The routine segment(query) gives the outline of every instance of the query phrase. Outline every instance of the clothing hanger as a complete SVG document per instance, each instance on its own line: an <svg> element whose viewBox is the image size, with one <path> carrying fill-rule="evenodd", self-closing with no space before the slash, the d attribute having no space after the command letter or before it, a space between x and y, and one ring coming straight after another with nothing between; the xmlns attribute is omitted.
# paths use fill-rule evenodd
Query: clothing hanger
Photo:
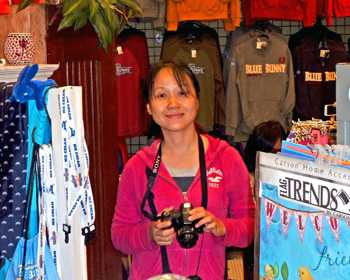
<svg viewBox="0 0 350 280"><path fill-rule="evenodd" d="M179 33L185 36L182 40L184 40L188 41L200 39L203 31L203 27L200 22L194 21L185 21L180 25L178 29Z"/></svg>
<svg viewBox="0 0 350 280"><path fill-rule="evenodd" d="M317 40L320 41L319 48L320 49L328 49L327 39L327 35L326 34L327 28L322 24L323 16L317 15L316 18L316 22L313 26L312 28L313 28L314 35Z"/></svg>

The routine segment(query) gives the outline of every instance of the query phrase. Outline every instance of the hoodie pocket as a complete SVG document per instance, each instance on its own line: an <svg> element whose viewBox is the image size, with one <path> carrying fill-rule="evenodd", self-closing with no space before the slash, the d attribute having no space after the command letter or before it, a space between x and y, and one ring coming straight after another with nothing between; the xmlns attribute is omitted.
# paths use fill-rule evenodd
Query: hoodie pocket
<svg viewBox="0 0 350 280"><path fill-rule="evenodd" d="M250 106L248 114L244 117L247 125L252 129L257 125L263 122L269 121L271 120L278 121L282 123L284 118L281 113L280 110L279 105L279 101L276 101L271 100L267 101L258 101L250 102Z"/></svg>

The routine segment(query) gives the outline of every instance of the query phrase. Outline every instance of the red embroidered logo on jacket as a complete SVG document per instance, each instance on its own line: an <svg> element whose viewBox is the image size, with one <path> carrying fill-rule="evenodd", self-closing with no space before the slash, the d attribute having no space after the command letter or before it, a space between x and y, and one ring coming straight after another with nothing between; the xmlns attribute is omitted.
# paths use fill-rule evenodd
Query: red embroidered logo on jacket
<svg viewBox="0 0 350 280"><path fill-rule="evenodd" d="M285 63L286 59L285 57L280 57L279 59L279 63Z"/></svg>

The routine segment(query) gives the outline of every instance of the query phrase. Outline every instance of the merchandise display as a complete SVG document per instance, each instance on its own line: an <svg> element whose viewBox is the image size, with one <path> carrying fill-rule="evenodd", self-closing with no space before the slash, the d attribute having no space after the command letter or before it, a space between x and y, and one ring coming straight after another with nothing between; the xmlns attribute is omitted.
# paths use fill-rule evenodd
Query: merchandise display
<svg viewBox="0 0 350 280"><path fill-rule="evenodd" d="M63 94L61 99L53 93L56 83L52 80L42 81L32 80L39 68L38 63L24 68L20 75L17 83L1 83L0 122L1 159L0 166L0 201L1 205L0 220L2 227L0 243L1 256L0 263L0 279L29 279L35 274L38 278L59 279L74 275L86 275L86 252L85 245L95 242L95 209L89 177L89 159L84 137L82 111L82 95L77 88L70 96ZM52 114L53 102L62 101L55 106L57 114ZM57 142L57 136L62 133L61 139ZM65 226L68 230L65 235Z"/></svg>
<svg viewBox="0 0 350 280"><path fill-rule="evenodd" d="M299 144L306 145L310 144L313 145L319 144L323 146L327 144L331 145L336 143L337 121L332 120L328 121L323 121L319 119L313 119L306 121L293 121L293 125L289 134L286 141Z"/></svg>

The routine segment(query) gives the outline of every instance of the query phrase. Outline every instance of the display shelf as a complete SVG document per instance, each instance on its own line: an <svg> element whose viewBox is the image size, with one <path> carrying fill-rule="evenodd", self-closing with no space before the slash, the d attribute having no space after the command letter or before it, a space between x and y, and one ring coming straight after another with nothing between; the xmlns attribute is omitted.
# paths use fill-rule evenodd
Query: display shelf
<svg viewBox="0 0 350 280"><path fill-rule="evenodd" d="M5 65L6 66L0 66L0 82L16 82L18 79L19 75L26 65L13 66L9 66ZM53 73L54 71L58 69L59 65L60 64L39 64L39 68L38 72L34 78L34 80L46 81Z"/></svg>

